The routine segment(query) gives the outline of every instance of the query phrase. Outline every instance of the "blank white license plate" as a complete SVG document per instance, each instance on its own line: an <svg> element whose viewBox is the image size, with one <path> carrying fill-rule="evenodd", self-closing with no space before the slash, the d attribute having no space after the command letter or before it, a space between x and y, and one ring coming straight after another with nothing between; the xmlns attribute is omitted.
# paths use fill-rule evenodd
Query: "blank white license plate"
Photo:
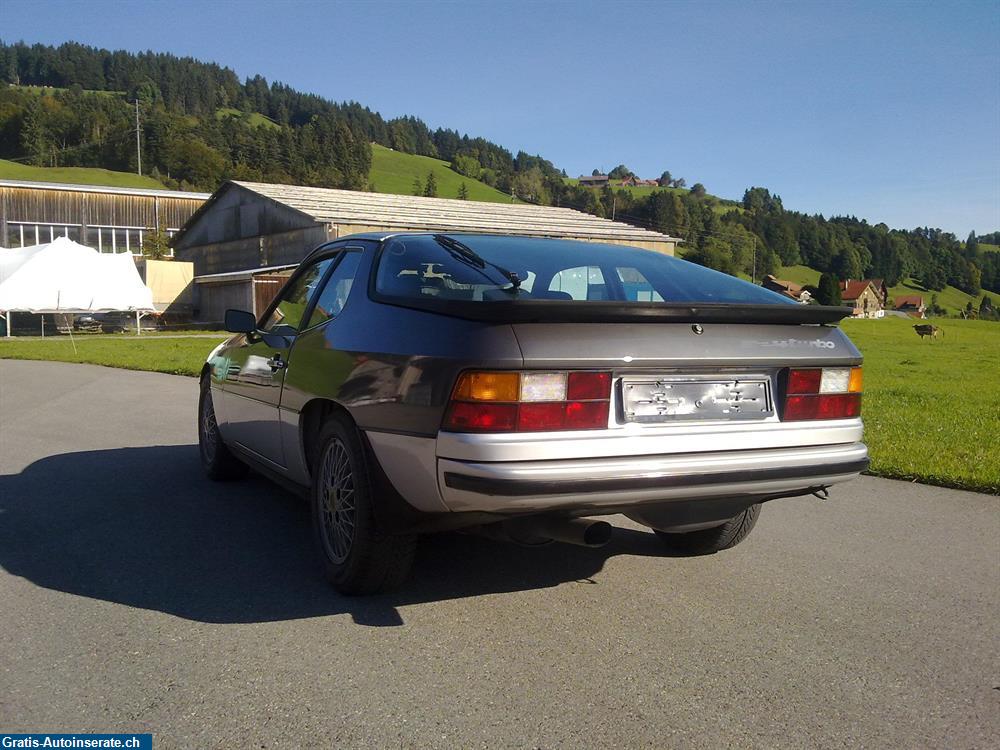
<svg viewBox="0 0 1000 750"><path fill-rule="evenodd" d="M773 415L773 410L769 390L769 379L765 376L732 379L707 376L702 378L668 376L660 378L622 378L622 402L626 421L643 423L658 422L716 420L761 420Z"/></svg>

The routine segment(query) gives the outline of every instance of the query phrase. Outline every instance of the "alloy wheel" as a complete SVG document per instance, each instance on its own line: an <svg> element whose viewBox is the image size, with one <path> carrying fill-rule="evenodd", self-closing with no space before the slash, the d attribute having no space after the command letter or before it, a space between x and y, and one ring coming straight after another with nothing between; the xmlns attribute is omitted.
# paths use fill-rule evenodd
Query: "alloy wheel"
<svg viewBox="0 0 1000 750"><path fill-rule="evenodd" d="M338 565L345 562L350 552L354 537L356 517L355 490L354 476L347 447L335 437L328 445L322 460L319 489L321 494L320 512L324 546L331 560Z"/></svg>
<svg viewBox="0 0 1000 750"><path fill-rule="evenodd" d="M203 398L200 426L201 435L200 446L205 464L211 464L214 460L217 452L218 434L218 426L214 412L211 394L206 392Z"/></svg>

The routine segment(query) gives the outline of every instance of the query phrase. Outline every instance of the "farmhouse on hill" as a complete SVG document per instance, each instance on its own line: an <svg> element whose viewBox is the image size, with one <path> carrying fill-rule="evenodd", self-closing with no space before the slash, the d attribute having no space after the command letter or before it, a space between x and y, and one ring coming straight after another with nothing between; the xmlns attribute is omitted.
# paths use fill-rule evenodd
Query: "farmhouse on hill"
<svg viewBox="0 0 1000 750"><path fill-rule="evenodd" d="M643 186L658 186L659 184L657 180L653 179L643 179L633 175L628 175L620 183L623 187L628 186L636 187Z"/></svg>
<svg viewBox="0 0 1000 750"><path fill-rule="evenodd" d="M458 232L553 237L638 247L671 255L681 239L566 208L519 204L503 204L247 182L227 182L196 212L172 240L176 258L193 263L197 318L204 321L220 321L227 307L260 312L273 296L262 288L277 290L275 279L320 244L348 235L364 232Z"/></svg>
<svg viewBox="0 0 1000 750"><path fill-rule="evenodd" d="M880 318L884 316L884 304L881 292L877 289L873 280L852 280L840 281L841 298L844 304L854 307L852 316L858 318Z"/></svg>
<svg viewBox="0 0 1000 750"><path fill-rule="evenodd" d="M578 179L579 185L586 187L602 187L609 184L609 176L605 174L600 174L598 175L581 175Z"/></svg>
<svg viewBox="0 0 1000 750"><path fill-rule="evenodd" d="M898 297L894 301L896 311L901 312L916 318L922 319L926 319L926 306L921 295L903 295Z"/></svg>
<svg viewBox="0 0 1000 750"><path fill-rule="evenodd" d="M783 295L797 301L805 303L811 300L812 294L801 285L794 282L778 279L769 273L761 284L765 288Z"/></svg>

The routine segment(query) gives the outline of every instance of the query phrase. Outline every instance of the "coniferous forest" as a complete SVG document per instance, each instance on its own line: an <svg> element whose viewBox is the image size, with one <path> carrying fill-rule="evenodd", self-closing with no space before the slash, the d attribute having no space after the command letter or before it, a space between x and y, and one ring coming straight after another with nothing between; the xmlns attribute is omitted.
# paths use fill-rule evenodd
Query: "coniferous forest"
<svg viewBox="0 0 1000 750"><path fill-rule="evenodd" d="M384 118L358 102L333 102L257 76L241 81L230 68L163 53L110 51L70 42L57 47L0 41L0 158L41 166L90 166L123 171L136 171L135 124L137 100L144 172L173 188L213 191L225 178L367 190L373 144L446 160L456 172L529 202L570 207L685 238L686 258L726 272L751 274L758 279L782 265L803 264L841 279L879 277L891 286L910 276L932 291L949 284L974 295L982 289L1000 293L1000 252L985 252L982 244L996 245L997 233L960 238L934 228L894 229L853 217L825 217L786 210L779 196L762 187L749 187L740 202L718 200L698 182L688 191L681 179L660 183L674 186L639 195L624 189L580 187L550 161L447 128L432 129L415 117Z"/></svg>

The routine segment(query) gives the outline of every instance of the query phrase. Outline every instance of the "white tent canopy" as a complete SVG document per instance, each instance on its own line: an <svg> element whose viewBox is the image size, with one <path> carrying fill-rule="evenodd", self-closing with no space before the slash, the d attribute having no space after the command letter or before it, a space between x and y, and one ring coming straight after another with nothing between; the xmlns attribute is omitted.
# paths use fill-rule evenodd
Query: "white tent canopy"
<svg viewBox="0 0 1000 750"><path fill-rule="evenodd" d="M46 313L116 311L154 312L151 290L143 283L130 253L104 254L62 236L50 243L16 249L0 250L0 313L19 311Z"/></svg>

